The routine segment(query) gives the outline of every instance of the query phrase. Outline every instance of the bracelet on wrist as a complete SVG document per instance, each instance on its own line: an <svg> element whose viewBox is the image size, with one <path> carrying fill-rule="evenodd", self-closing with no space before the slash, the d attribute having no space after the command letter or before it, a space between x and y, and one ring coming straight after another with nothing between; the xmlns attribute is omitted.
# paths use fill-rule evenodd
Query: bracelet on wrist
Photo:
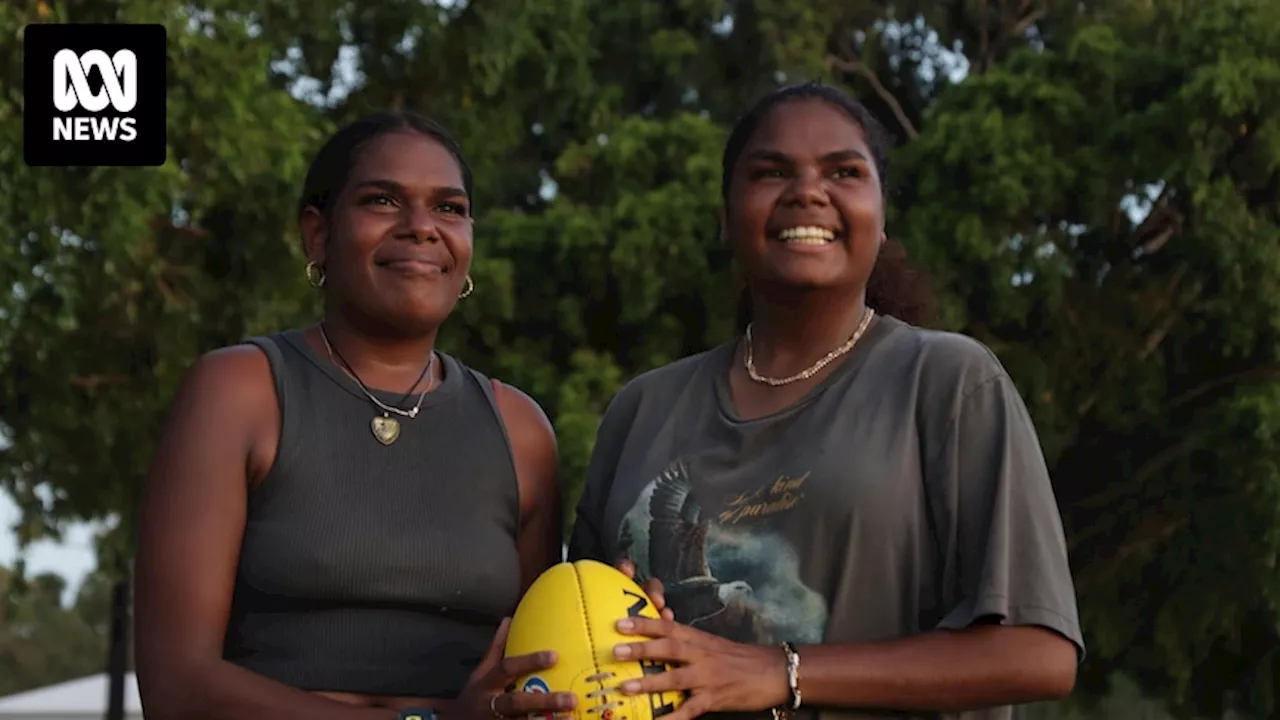
<svg viewBox="0 0 1280 720"><path fill-rule="evenodd" d="M782 642L781 647L786 659L787 682L790 695L789 702L784 708L774 708L773 715L775 720L781 720L784 710L798 710L802 703L802 696L799 684L799 675L801 659L799 653L791 642Z"/></svg>

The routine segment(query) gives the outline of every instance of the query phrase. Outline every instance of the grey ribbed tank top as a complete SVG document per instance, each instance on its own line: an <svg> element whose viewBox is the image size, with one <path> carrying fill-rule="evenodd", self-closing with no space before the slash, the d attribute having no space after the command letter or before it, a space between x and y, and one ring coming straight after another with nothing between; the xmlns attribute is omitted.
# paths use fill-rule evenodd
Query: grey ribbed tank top
<svg viewBox="0 0 1280 720"><path fill-rule="evenodd" d="M519 526L519 493L512 455L488 379L441 352L444 375L441 385L426 395L417 419L398 417L402 433L391 446L382 446L370 432L370 420L381 413L345 373L306 344L299 330L249 340L265 352L271 364L281 415L280 442L274 465L262 483L251 492L224 653L226 660L281 682L306 690L448 698L456 695L487 648L501 618L513 612L519 597L520 566L516 543ZM400 394L374 392L382 402L400 406Z"/></svg>

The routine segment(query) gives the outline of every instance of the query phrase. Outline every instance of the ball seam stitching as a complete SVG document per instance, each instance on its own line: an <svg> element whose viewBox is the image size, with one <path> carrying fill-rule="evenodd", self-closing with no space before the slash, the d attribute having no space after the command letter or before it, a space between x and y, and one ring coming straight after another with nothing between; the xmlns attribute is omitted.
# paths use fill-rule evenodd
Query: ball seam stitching
<svg viewBox="0 0 1280 720"><path fill-rule="evenodd" d="M586 630L588 645L592 650L591 655L591 659L593 674L597 674L601 671L601 667L599 663L586 600L583 582L583 578L579 567L575 564L573 568L575 576L576 584L580 600L580 608L584 621L584 626Z"/></svg>

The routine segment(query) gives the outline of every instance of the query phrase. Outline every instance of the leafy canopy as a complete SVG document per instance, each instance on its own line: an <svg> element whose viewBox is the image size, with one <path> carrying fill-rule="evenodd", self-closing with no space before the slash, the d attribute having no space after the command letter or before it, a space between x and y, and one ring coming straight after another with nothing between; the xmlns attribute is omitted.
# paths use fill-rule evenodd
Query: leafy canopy
<svg viewBox="0 0 1280 720"><path fill-rule="evenodd" d="M932 273L941 298L940 326L970 333L991 345L1013 373L1037 421L1066 520L1090 650L1082 680L1095 695L1118 669L1180 710L1235 708L1263 717L1276 711L1280 529L1279 232L1280 5L1264 0L1116 0L1079 3L663 0L562 0L516 3L314 0L179 3L173 0L20 1L0 7L0 228L0 277L11 290L0 301L0 484L23 508L22 540L54 532L65 521L120 516L102 546L109 568L128 554L137 494L170 394L193 357L214 347L312 320L320 307L304 279L292 209L310 154L334 126L373 109L402 105L431 113L458 132L479 180L475 290L445 329L445 350L534 394L556 422L569 501L576 495L602 408L629 376L728 338L736 282L716 232L720 149L729 123L757 94L786 80L823 79L848 86L897 134L890 229ZM169 163L160 169L31 169L21 164L21 27L32 21L164 22L170 36Z"/></svg>

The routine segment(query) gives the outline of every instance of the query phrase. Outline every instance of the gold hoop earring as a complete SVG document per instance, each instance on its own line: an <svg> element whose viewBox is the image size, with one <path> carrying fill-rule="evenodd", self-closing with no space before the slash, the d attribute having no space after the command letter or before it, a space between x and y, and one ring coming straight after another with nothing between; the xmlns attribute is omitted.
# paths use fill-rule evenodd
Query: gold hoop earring
<svg viewBox="0 0 1280 720"><path fill-rule="evenodd" d="M463 290L458 296L460 299L468 297L473 291L475 286L474 282L469 274L465 276L465 281L466 285Z"/></svg>
<svg viewBox="0 0 1280 720"><path fill-rule="evenodd" d="M323 269L315 262L308 262L305 267L305 274L308 284L317 289L324 286L326 279Z"/></svg>

